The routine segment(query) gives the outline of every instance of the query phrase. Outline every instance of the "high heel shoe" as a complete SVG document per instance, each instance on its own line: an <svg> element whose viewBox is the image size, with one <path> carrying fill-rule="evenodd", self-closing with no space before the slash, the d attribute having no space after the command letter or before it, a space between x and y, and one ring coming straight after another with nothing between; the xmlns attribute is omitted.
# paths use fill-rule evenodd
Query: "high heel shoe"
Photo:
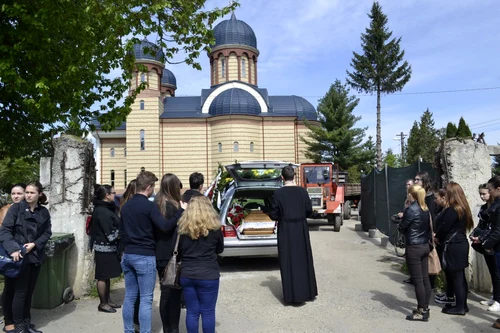
<svg viewBox="0 0 500 333"><path fill-rule="evenodd" d="M104 308L99 305L98 307L98 311L100 312L111 313L116 313L116 309L112 308L112 307L108 309Z"/></svg>

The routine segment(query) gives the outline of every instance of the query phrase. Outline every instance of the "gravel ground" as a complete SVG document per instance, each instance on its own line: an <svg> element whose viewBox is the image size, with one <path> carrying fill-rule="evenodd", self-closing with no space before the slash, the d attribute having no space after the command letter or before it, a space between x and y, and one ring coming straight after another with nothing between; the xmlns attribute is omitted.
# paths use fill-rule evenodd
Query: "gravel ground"
<svg viewBox="0 0 500 333"><path fill-rule="evenodd" d="M478 303L489 295L469 294L470 313L465 316L450 316L440 313L441 307L431 299L431 319L428 323L406 321L405 317L416 305L413 287L401 283L406 277L399 269L403 260L395 256L392 247L382 248L379 240L368 238L366 233L354 231L355 220L348 220L339 233L333 232L331 226L313 222L310 229L319 294L316 300L299 307L282 305L281 296L281 285L277 258L253 259L243 259L235 258L225 259L221 267L222 273L217 312L217 333L251 332L343 332L497 332L491 326L500 313L491 313ZM52 310L32 310L33 322L46 333L79 332L101 332L112 333L123 332L121 310L114 314L97 312L98 299L80 299ZM156 287L153 314L153 332L161 332L161 325L158 311L159 289ZM113 291L114 300L123 301L124 285L122 281L116 285ZM185 310L182 310L181 332L185 332Z"/></svg>

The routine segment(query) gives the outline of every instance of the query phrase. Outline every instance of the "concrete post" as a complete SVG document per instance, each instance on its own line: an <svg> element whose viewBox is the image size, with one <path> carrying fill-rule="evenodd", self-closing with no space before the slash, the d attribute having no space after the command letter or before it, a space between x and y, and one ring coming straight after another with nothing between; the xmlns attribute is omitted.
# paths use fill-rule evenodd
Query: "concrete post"
<svg viewBox="0 0 500 333"><path fill-rule="evenodd" d="M45 188L45 192L48 197L53 232L73 233L75 237L75 244L69 252L69 270L68 274L69 284L73 289L76 297L88 294L94 271L93 254L88 251L88 237L85 231L86 219L92 196L95 173L95 163L93 155L93 145L88 141L72 136L64 135L53 141L54 147L54 156L50 158L42 158L40 162L40 181Z"/></svg>
<svg viewBox="0 0 500 333"><path fill-rule="evenodd" d="M488 146L484 144L476 142L470 139L449 139L444 142L440 152L440 164L443 172L442 174L443 186L452 181L458 183L463 189L469 203L475 224L477 224L478 220L477 215L480 207L483 203L478 194L478 186L482 183L486 183L491 176L491 163L490 150ZM468 274L472 288L478 291L491 291L491 278L482 255L477 253L471 248L469 254L470 268L469 266Z"/></svg>

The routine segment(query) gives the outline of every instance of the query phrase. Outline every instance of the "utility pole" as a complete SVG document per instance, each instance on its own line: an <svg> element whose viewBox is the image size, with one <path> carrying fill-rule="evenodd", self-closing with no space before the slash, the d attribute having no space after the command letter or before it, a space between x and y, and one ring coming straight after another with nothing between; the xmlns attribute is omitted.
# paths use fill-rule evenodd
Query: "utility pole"
<svg viewBox="0 0 500 333"><path fill-rule="evenodd" d="M404 140L407 135L402 132L401 133L396 135L396 136L400 137L401 143L401 160L404 161Z"/></svg>

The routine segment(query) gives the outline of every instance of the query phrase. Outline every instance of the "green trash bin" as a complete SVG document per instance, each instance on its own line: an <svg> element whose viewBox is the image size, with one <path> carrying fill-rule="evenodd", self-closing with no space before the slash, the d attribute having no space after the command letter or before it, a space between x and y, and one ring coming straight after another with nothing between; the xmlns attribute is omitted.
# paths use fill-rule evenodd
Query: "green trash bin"
<svg viewBox="0 0 500 333"><path fill-rule="evenodd" d="M35 289L32 302L32 307L40 309L52 309L64 303L68 303L74 299L73 289L68 286L68 251L75 242L75 238L73 234L63 233L54 233L47 243L45 250L46 258L42 265L39 277Z"/></svg>

